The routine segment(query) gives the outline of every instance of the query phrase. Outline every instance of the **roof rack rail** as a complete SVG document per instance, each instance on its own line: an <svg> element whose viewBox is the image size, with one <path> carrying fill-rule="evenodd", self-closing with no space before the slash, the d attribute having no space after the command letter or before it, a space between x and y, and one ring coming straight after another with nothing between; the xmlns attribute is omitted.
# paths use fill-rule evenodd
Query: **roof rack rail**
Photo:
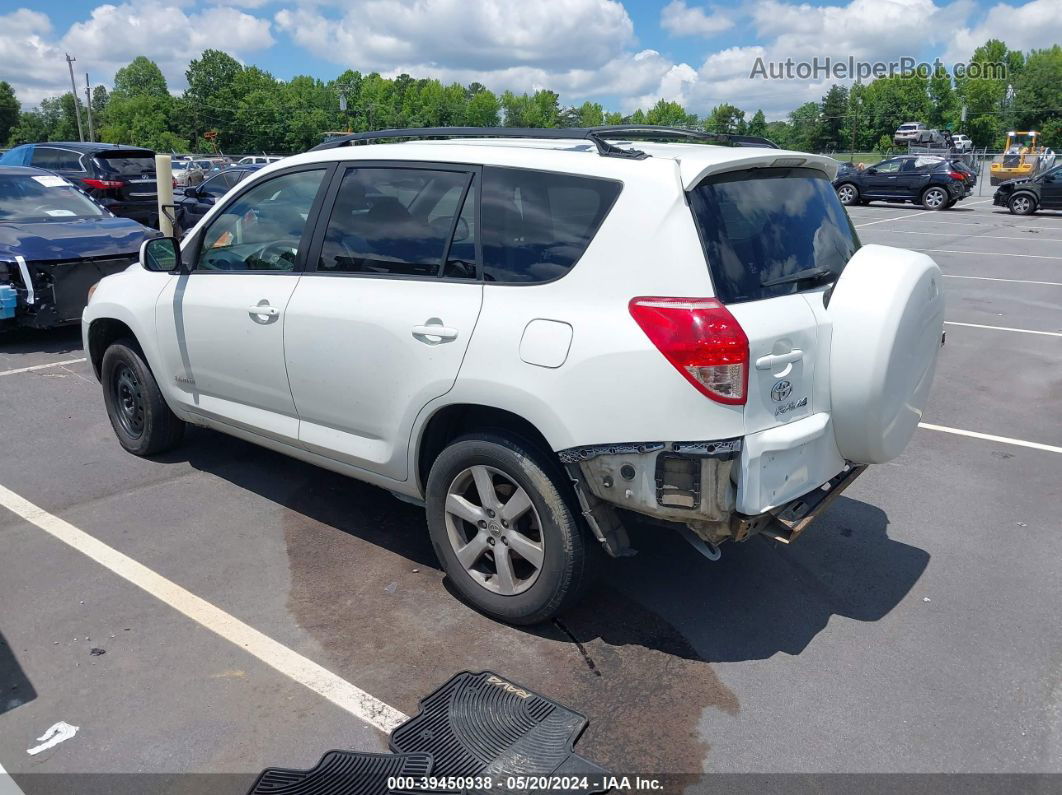
<svg viewBox="0 0 1062 795"><path fill-rule="evenodd" d="M736 146L779 148L776 144L765 137L711 132L690 128L657 125L628 124L585 128L589 131L603 138L612 139L620 138L671 139L689 138L708 143Z"/></svg>
<svg viewBox="0 0 1062 795"><path fill-rule="evenodd" d="M647 153L634 149L625 149L610 143L608 139L625 138L642 138L654 140L679 139L691 139L725 145L779 147L764 138L713 133L690 129L651 125L615 125L577 128L447 127L402 128L346 134L314 146L309 151L324 150L388 139L410 139L483 137L488 138L533 138L557 140L575 140L592 142L601 156L641 159L648 157Z"/></svg>

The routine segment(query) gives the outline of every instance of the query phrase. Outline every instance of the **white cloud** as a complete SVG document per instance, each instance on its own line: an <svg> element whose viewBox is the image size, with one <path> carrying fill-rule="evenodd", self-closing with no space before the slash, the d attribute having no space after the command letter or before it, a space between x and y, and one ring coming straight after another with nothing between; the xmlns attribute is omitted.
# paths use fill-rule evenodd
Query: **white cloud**
<svg viewBox="0 0 1062 795"><path fill-rule="evenodd" d="M208 47L219 48L238 56L260 51L272 45L271 22L228 6L210 6L197 11L159 0L138 0L118 5L106 4L94 8L88 19L74 23L62 36L56 36L51 22L45 14L24 9L0 17L0 77L13 85L23 105L36 105L44 98L69 91L69 76L64 58L66 52L77 58L75 73L80 88L86 71L90 73L94 84L110 82L115 71L139 55L147 55L159 65L172 90L184 87L184 75L189 59Z"/></svg>
<svg viewBox="0 0 1062 795"><path fill-rule="evenodd" d="M1062 41L1062 3L1058 0L1032 0L1026 4L1016 7L1001 3L992 7L978 25L971 27L960 27L956 30L943 60L948 64L968 61L974 50L991 38L1003 40L1010 49L1029 50L1049 47Z"/></svg>
<svg viewBox="0 0 1062 795"><path fill-rule="evenodd" d="M732 17L714 8L710 14L705 8L687 6L684 0L671 0L661 12L661 26L674 36L696 36L711 37L734 26L734 21Z"/></svg>
<svg viewBox="0 0 1062 795"><path fill-rule="evenodd" d="M275 17L278 27L291 35L295 42L335 61L362 69L392 69L397 64L425 64L441 69L502 70L520 67L560 70L601 66L634 41L633 24L623 5L616 0L561 0L551 3L502 0L365 0L344 4L345 12L336 19L310 6L281 10Z"/></svg>

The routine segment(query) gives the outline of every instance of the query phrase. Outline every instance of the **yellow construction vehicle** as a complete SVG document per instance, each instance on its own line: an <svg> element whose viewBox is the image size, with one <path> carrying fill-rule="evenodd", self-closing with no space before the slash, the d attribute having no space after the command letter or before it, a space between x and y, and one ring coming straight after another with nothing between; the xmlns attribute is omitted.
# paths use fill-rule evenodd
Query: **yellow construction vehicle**
<svg viewBox="0 0 1062 795"><path fill-rule="evenodd" d="M1054 164L1054 152L1040 145L1038 131L1009 131L1007 135L1003 153L995 158L990 167L990 184L996 185L1011 179L1034 176Z"/></svg>

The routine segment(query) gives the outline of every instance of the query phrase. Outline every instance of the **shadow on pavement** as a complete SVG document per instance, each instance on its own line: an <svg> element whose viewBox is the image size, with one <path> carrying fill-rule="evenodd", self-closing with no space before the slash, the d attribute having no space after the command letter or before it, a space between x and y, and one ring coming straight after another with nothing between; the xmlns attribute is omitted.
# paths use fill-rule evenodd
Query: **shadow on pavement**
<svg viewBox="0 0 1062 795"><path fill-rule="evenodd" d="M0 353L7 354L50 353L54 354L80 352L82 348L81 330L79 325L70 325L51 329L40 330L24 328L18 328L0 334Z"/></svg>
<svg viewBox="0 0 1062 795"><path fill-rule="evenodd" d="M391 705L411 713L420 699L460 670L492 670L591 717L591 725L578 747L581 753L614 769L701 772L710 750L697 730L705 710L740 713L739 698L714 671L713 662L765 659L779 652L800 654L834 615L876 622L894 608L920 577L930 557L924 551L888 538L886 514L871 505L844 497L791 548L761 539L724 547L722 560L710 563L672 531L645 526L631 532L640 554L630 559L604 561L600 583L575 608L557 621L531 628L503 626L472 611L447 591L427 534L423 512L381 490L210 431L191 429L184 446L160 460L182 461L278 504L291 576L287 605L292 617L327 652L329 666Z"/></svg>
<svg viewBox="0 0 1062 795"><path fill-rule="evenodd" d="M2 633L0 633L0 715L32 701L37 697L36 691L19 664L13 650L8 643Z"/></svg>

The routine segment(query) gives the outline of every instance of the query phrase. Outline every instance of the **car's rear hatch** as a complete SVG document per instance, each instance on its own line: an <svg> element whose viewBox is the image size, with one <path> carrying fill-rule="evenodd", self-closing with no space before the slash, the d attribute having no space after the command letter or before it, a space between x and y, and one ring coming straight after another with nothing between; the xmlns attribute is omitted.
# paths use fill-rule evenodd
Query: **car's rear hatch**
<svg viewBox="0 0 1062 795"><path fill-rule="evenodd" d="M744 411L745 441L737 474L737 510L751 515L781 506L832 479L849 459L868 464L896 454L914 429L906 409L922 410L938 346L925 341L935 333L939 342L942 305L935 280L928 291L922 283L940 272L927 256L898 251L895 268L881 246L863 256L854 228L831 186L832 166L821 159L762 154L759 163L742 164L735 170L707 169L688 178L688 196L716 296L740 325L748 339L748 381ZM839 437L833 416L837 383L845 385L859 379L867 413L881 415ZM872 371L858 371L858 352L845 345L840 373L834 349L835 334L859 338L868 358L881 363ZM871 267L881 274L878 282L849 279L840 306L833 305L834 295L845 281L845 269L858 260L861 278ZM888 318L875 318L869 309L879 303L893 308ZM906 359L893 351L908 341L913 347ZM901 393L907 402L881 401L879 397ZM903 330L917 326L921 331L906 341ZM859 311L867 309L867 329L860 328ZM903 328L885 321L902 316Z"/></svg>
<svg viewBox="0 0 1062 795"><path fill-rule="evenodd" d="M131 149L129 150L110 150L96 154L94 158L100 169L102 178L120 184L115 186L110 196L124 202L155 202L157 198L156 169L153 153L143 150Z"/></svg>

